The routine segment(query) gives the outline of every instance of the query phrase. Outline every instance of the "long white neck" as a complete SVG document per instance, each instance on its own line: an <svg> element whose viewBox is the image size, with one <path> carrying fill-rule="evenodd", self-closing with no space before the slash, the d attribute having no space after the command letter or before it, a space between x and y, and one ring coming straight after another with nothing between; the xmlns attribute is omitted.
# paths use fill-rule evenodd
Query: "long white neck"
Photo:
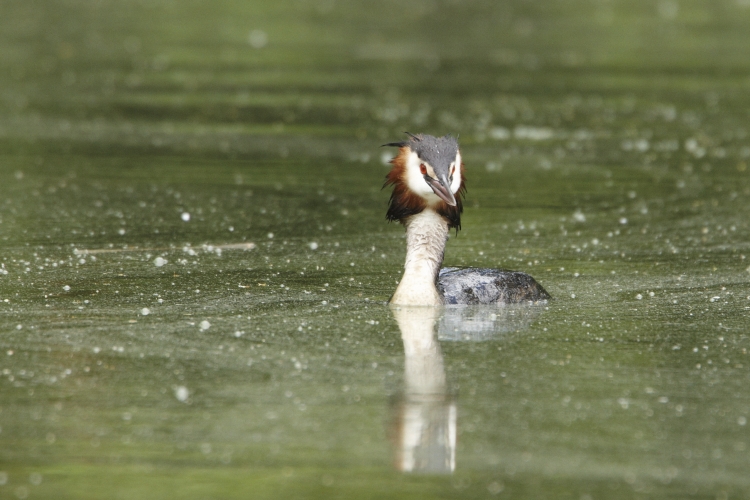
<svg viewBox="0 0 750 500"><path fill-rule="evenodd" d="M430 306L442 305L443 301L436 287L436 283L440 267L442 263L449 230L447 221L433 210L428 208L417 214L409 217L404 223L406 230L407 248L404 274L390 302L399 305Z"/></svg>

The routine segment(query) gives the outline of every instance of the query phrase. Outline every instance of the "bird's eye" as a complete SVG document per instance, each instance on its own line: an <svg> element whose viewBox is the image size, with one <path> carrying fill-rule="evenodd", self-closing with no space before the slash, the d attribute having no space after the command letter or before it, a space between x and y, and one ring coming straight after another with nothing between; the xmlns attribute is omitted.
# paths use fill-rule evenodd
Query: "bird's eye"
<svg viewBox="0 0 750 500"><path fill-rule="evenodd" d="M426 175L427 174L427 170L425 164L420 164L420 171L422 175Z"/></svg>

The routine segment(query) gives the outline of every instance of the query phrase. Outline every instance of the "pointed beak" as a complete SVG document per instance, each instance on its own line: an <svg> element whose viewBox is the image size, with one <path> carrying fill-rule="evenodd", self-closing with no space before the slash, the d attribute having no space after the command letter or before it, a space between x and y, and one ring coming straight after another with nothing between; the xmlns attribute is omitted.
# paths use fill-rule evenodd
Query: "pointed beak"
<svg viewBox="0 0 750 500"><path fill-rule="evenodd" d="M448 204L448 205L453 206L457 205L455 197L448 187L450 185L445 176L440 176L439 181L426 174L424 178L435 194Z"/></svg>

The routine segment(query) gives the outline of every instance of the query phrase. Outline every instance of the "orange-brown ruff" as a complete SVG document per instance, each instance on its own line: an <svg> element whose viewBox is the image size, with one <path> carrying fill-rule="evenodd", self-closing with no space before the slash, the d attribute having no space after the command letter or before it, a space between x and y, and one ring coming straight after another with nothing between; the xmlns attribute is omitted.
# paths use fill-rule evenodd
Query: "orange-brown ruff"
<svg viewBox="0 0 750 500"><path fill-rule="evenodd" d="M407 146L401 146L398 155L390 161L393 166L387 176L383 187L393 186L393 190L390 198L388 211L386 215L387 220L403 222L407 217L421 213L427 206L427 202L421 197L413 193L408 187L405 180L406 174L406 162L411 149ZM437 206L432 207L437 213L446 218L450 229L461 230L461 214L463 210L462 199L466 191L463 162L461 168L461 187L455 194L456 206L451 206L442 200Z"/></svg>

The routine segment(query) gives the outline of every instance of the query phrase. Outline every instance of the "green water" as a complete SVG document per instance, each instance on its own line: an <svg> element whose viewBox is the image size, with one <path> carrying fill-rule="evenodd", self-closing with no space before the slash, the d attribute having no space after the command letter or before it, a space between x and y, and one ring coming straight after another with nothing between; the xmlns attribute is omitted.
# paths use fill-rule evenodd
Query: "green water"
<svg viewBox="0 0 750 500"><path fill-rule="evenodd" d="M372 2L7 1L0 8L0 498L750 498L750 367L748 325L750 302L750 4L745 0L626 1ZM444 318L399 317L384 304L400 276L404 250L403 229L384 220L388 193L381 191L389 152L378 145L401 138L403 131L459 134L469 187L461 234L449 241L445 264L512 268L532 273L555 298L544 307L447 313Z"/></svg>

